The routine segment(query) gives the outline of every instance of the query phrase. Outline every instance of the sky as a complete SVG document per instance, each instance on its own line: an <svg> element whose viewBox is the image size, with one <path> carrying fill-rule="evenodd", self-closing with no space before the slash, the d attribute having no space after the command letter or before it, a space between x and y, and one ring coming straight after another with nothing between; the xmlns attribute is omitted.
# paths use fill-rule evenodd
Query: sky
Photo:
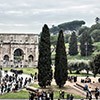
<svg viewBox="0 0 100 100"><path fill-rule="evenodd" d="M95 19L96 17L100 17L100 0L0 0L0 33L20 33L30 33L39 34L42 30L43 25L46 24L47 24L50 29L53 26L51 25L55 25L55 26L62 23L71 21L76 20L83 20L87 23L84 25L89 26L90 26L95 23Z"/></svg>

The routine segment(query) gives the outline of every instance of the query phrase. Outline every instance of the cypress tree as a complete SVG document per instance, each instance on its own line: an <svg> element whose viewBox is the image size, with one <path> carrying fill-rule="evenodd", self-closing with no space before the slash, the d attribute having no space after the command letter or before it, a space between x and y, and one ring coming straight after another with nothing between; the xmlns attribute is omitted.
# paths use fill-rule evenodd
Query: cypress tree
<svg viewBox="0 0 100 100"><path fill-rule="evenodd" d="M85 33L81 35L80 42L80 52L81 56L86 56L86 51L85 40L86 36L85 38Z"/></svg>
<svg viewBox="0 0 100 100"><path fill-rule="evenodd" d="M86 29L82 35L81 34L80 43L80 52L81 56L88 56L92 54L93 50L93 46L92 43L93 45L92 39L90 35Z"/></svg>
<svg viewBox="0 0 100 100"><path fill-rule="evenodd" d="M78 48L77 41L77 37L75 32L74 31L71 35L69 42L69 54L72 55L77 55L78 53Z"/></svg>
<svg viewBox="0 0 100 100"><path fill-rule="evenodd" d="M61 30L59 33L57 44L56 49L55 62L55 69L54 76L56 83L59 87L59 88L63 87L66 82L68 74L67 69L67 58L65 46L64 41L63 31Z"/></svg>
<svg viewBox="0 0 100 100"><path fill-rule="evenodd" d="M51 60L51 49L50 36L49 29L47 25L45 24L42 30L39 43L39 52L38 67L38 83L40 87L44 87L45 89L46 86L51 84L52 79L52 75Z"/></svg>

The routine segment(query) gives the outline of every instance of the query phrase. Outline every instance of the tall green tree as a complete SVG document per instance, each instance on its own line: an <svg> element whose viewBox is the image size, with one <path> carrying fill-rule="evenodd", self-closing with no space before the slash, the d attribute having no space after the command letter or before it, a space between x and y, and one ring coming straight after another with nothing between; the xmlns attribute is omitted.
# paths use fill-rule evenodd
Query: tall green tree
<svg viewBox="0 0 100 100"><path fill-rule="evenodd" d="M81 26L78 32L78 35L80 35L86 30L90 28L86 26L82 26L82 28Z"/></svg>
<svg viewBox="0 0 100 100"><path fill-rule="evenodd" d="M100 18L98 17L96 17L95 20L96 24L100 23Z"/></svg>
<svg viewBox="0 0 100 100"><path fill-rule="evenodd" d="M78 53L78 48L77 41L77 37L75 32L74 31L71 35L69 42L69 54L72 55L77 55Z"/></svg>
<svg viewBox="0 0 100 100"><path fill-rule="evenodd" d="M39 47L39 52L38 67L38 83L40 87L46 87L46 86L51 84L52 79L52 75L51 60L51 49L50 36L49 29L47 25L45 24L43 28L40 36Z"/></svg>
<svg viewBox="0 0 100 100"><path fill-rule="evenodd" d="M64 41L63 31L62 30L59 32L58 39L56 49L55 62L55 69L54 76L56 83L59 87L59 88L63 87L66 82L68 74L67 69L67 58L65 46Z"/></svg>
<svg viewBox="0 0 100 100"><path fill-rule="evenodd" d="M96 24L93 24L90 28L89 33L92 34L90 33L97 29L99 30L100 28L100 23Z"/></svg>
<svg viewBox="0 0 100 100"><path fill-rule="evenodd" d="M92 54L93 50L93 46L92 43L93 45L92 39L90 35L89 33L88 35L88 30L85 30L83 34L81 35L80 40L80 52L81 56L88 56Z"/></svg>
<svg viewBox="0 0 100 100"><path fill-rule="evenodd" d="M94 77L98 74L100 74L100 54L97 54L94 58L90 63L90 66L92 71L94 75Z"/></svg>
<svg viewBox="0 0 100 100"><path fill-rule="evenodd" d="M95 43L96 42L100 42L100 29L94 29L96 30L92 31L90 35L91 35Z"/></svg>

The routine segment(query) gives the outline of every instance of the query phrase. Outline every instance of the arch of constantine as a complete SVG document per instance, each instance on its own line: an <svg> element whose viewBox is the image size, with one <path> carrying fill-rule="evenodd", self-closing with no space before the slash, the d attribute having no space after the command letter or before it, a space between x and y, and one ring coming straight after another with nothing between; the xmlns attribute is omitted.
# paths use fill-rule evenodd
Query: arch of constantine
<svg viewBox="0 0 100 100"><path fill-rule="evenodd" d="M28 34L11 33L0 33L0 67L32 67L37 66L38 54L38 34L30 34L26 33Z"/></svg>

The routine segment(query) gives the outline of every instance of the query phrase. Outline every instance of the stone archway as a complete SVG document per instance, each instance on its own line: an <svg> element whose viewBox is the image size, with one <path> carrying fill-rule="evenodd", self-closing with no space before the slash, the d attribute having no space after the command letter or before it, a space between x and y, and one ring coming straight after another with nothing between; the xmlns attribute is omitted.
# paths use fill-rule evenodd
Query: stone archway
<svg viewBox="0 0 100 100"><path fill-rule="evenodd" d="M29 55L28 57L28 61L31 62L33 62L34 58L33 55Z"/></svg>
<svg viewBox="0 0 100 100"><path fill-rule="evenodd" d="M22 62L20 61L24 60L24 53L22 49L19 48L15 50L13 56L14 54L14 61L17 62Z"/></svg>
<svg viewBox="0 0 100 100"><path fill-rule="evenodd" d="M4 55L3 59L3 63L4 65L2 66L7 67L9 66L9 56L8 55Z"/></svg>
<svg viewBox="0 0 100 100"><path fill-rule="evenodd" d="M4 56L3 60L8 61L9 61L9 56L8 55L4 55Z"/></svg>

